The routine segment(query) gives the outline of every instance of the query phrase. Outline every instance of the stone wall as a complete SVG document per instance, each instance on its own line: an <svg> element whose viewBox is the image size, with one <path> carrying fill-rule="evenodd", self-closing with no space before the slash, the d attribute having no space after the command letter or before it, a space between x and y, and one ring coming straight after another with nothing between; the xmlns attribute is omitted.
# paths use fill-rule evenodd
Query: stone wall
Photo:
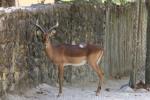
<svg viewBox="0 0 150 100"><path fill-rule="evenodd" d="M52 64L47 58L43 49L43 45L41 41L40 31L36 27L31 24L31 22L35 22L38 20L39 24L43 27L47 29L54 25L58 21L60 26L56 29L57 33L56 38L51 39L53 44L68 43L74 43L87 42L95 44L99 46L104 47L105 51L103 62L101 65L105 71L106 79L110 76L114 77L119 75L120 76L128 76L131 69L132 63L131 58L136 56L130 56L135 47L133 47L133 39L134 20L132 20L133 13L135 10L135 4L129 4L125 6L120 6L112 5L110 6L97 4L85 3L81 4L78 3L74 4L68 4L42 5L36 6L24 9L18 9L8 13L7 11L1 11L0 20L0 70L0 90L2 94L8 91L14 91L21 92L28 88L36 86L39 84L44 82L53 85L57 82L57 67ZM84 83L92 81L96 82L98 78L89 66L86 65L81 67L70 67L72 66L65 67L65 72L64 79L65 83ZM138 61L140 65L144 65L144 60L139 60L144 58L145 54L144 48L145 44L144 39L145 35L143 33L145 28L144 23L141 27L141 35L144 38L140 38L140 46L143 48L138 48L140 53L141 57ZM146 18L142 16L143 20ZM144 15L145 15L145 11L143 10Z"/></svg>

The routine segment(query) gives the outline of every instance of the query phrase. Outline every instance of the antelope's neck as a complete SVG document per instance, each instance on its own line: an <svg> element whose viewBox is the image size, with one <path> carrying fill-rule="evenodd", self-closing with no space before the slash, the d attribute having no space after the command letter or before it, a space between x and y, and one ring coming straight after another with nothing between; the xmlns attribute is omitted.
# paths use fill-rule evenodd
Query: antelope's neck
<svg viewBox="0 0 150 100"><path fill-rule="evenodd" d="M45 43L45 49L47 54L49 58L52 58L53 57L53 53L54 49L53 51L54 48L50 41L49 41Z"/></svg>

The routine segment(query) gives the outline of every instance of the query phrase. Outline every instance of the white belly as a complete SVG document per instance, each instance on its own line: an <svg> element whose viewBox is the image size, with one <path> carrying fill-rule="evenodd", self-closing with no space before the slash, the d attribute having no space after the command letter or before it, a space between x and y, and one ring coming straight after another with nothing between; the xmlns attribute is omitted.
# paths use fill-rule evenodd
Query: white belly
<svg viewBox="0 0 150 100"><path fill-rule="evenodd" d="M86 64L87 62L88 61L84 60L79 63L65 63L64 66L72 65L73 66L80 66Z"/></svg>

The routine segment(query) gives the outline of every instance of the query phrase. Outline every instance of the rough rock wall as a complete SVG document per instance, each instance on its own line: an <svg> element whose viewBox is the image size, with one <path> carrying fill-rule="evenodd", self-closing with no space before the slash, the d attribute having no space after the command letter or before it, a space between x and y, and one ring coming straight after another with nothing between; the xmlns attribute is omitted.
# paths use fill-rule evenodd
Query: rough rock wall
<svg viewBox="0 0 150 100"><path fill-rule="evenodd" d="M67 5L53 5L43 6L27 9L26 10L20 9L14 11L9 13L1 12L0 21L1 25L0 40L0 55L1 53L0 61L0 76L1 80L0 84L1 88L1 92L2 94L7 91L11 91L16 90L21 92L30 87L32 87L44 82L51 84L57 83L57 67L52 64L47 58L43 49L43 45L41 41L41 33L36 27L31 24L31 22L35 22L38 20L39 24L44 28L48 29L55 24L58 19L59 27L56 29L58 34L52 41L54 44L65 43L69 43L76 42L74 43L85 42L95 43L98 45L102 45L103 26L104 10L98 10L100 9L104 9L100 7L102 6L88 4L84 5L71 5L73 6ZM70 67L72 66L65 67L65 73L64 77L66 82L74 82L78 81L82 82L91 81L96 81L97 77L93 71L87 65L80 67ZM96 20L98 21L93 21Z"/></svg>
<svg viewBox="0 0 150 100"><path fill-rule="evenodd" d="M133 58L137 58L138 66L140 67L144 65L145 49L145 24L143 23L146 15L144 8L143 11L143 15L141 18L141 37L135 40L140 41L138 48L134 45L135 41L134 35L136 34L134 31L134 26L135 22L134 18L135 4L131 4L124 6L117 6L115 5L107 6L96 4L90 4L88 3L80 4L62 4L39 6L35 6L31 8L19 9L9 13L1 12L0 19L0 57L0 88L1 94L7 91L17 90L18 91L23 91L28 88L32 87L44 82L51 84L55 84L57 81L57 67L52 64L47 58L43 49L43 45L41 41L40 31L30 23L38 21L41 26L47 29L54 25L58 21L60 26L56 29L57 33L56 38L51 39L53 44L66 43L73 43L88 42L96 44L100 46L104 47L105 51L104 60L101 66L105 71L105 75L110 75L114 77L119 76L129 75L130 71L132 67ZM81 67L73 67L69 66L65 67L65 71L64 80L65 83L72 83L76 82L81 83L85 83L91 81L97 82L97 77L90 67L86 65ZM134 56L133 54L135 48L138 55Z"/></svg>

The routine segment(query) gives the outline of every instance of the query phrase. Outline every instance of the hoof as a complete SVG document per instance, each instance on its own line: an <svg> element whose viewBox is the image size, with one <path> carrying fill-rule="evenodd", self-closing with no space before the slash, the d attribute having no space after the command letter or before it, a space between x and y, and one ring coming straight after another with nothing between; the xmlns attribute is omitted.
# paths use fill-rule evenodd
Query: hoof
<svg viewBox="0 0 150 100"><path fill-rule="evenodd" d="M100 92L96 92L96 96L99 96Z"/></svg>
<svg viewBox="0 0 150 100"><path fill-rule="evenodd" d="M58 93L57 97L60 97L62 94L63 93Z"/></svg>
<svg viewBox="0 0 150 100"><path fill-rule="evenodd" d="M96 96L99 96L101 88L102 87L99 87L96 92Z"/></svg>

